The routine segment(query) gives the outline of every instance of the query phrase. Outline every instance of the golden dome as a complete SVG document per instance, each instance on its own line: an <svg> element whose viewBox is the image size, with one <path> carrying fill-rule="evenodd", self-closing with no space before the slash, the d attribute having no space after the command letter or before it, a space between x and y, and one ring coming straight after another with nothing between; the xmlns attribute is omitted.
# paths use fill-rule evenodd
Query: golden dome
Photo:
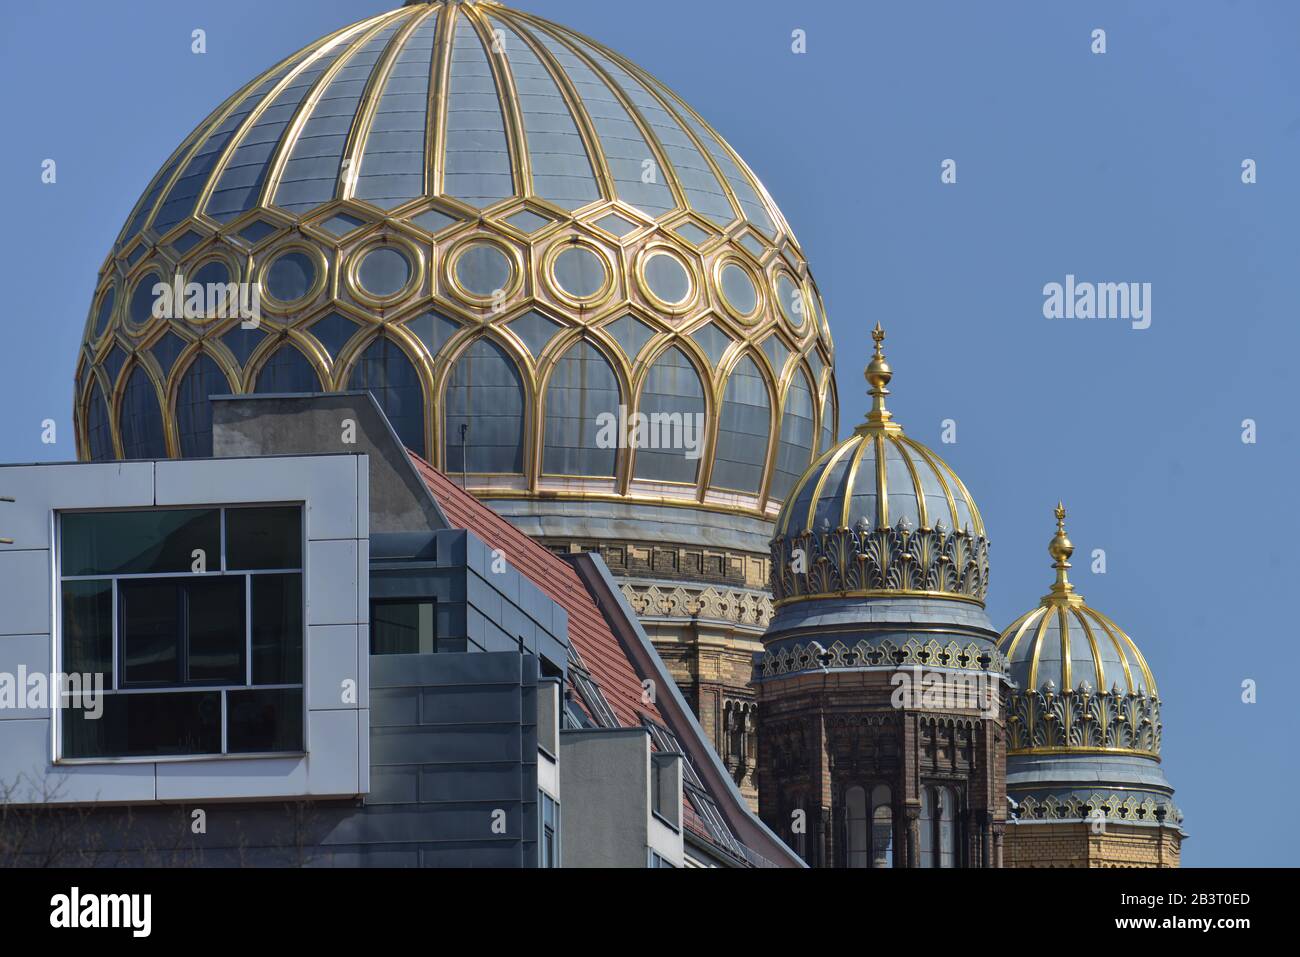
<svg viewBox="0 0 1300 957"><path fill-rule="evenodd" d="M679 97L629 60L562 26L492 3L415 3L354 23L289 56L236 92L198 127L163 165L138 201L100 273L77 370L78 448L85 459L201 456L211 448L209 394L372 390L405 443L479 492L507 498L640 500L744 514L771 521L790 487L836 430L832 348L824 308L799 244L760 181L725 141ZM596 415L619 411L703 416L697 454L598 445ZM219 291L192 313L152 315L156 288L177 281ZM261 316L252 330L225 290L259 284Z"/></svg>
<svg viewBox="0 0 1300 957"><path fill-rule="evenodd" d="M1160 738L1159 703L1155 679L1143 655L1128 635L1107 616L1087 605L1067 577L1073 548L1064 530L1065 509L1060 503L1056 508L1057 530L1048 547L1057 579L1036 608L1019 617L1002 633L997 648L1008 659L1009 676L1019 689L1012 697L1009 752L1129 751L1149 755L1158 754Z"/></svg>
<svg viewBox="0 0 1300 957"><path fill-rule="evenodd" d="M884 333L878 323L873 333L875 353L865 372L873 405L865 421L847 438L821 455L796 484L777 520L773 549L773 584L778 602L821 597L923 594L984 602L988 577L986 532L978 509L966 486L946 462L926 446L906 436L885 405L892 372L882 353Z"/></svg>

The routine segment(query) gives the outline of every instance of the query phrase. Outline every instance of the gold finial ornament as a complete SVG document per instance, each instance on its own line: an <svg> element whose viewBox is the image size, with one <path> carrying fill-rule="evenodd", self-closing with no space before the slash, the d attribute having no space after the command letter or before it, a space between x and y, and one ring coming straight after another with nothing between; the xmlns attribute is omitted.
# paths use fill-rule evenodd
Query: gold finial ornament
<svg viewBox="0 0 1300 957"><path fill-rule="evenodd" d="M890 393L887 387L892 378L892 370L888 364L883 353L882 344L885 338L885 331L878 321L872 332L874 343L874 355L864 374L870 387L868 391L872 399L872 406L863 428L869 431L878 430L895 433L902 431L900 426L892 421L892 415L885 406L885 397Z"/></svg>
<svg viewBox="0 0 1300 957"><path fill-rule="evenodd" d="M1055 510L1057 530L1049 545L1048 551L1054 561L1054 567L1057 573L1056 580L1051 589L1051 597L1069 597L1074 595L1074 586L1069 582L1067 572L1071 565L1068 559L1073 555L1074 547L1065 532L1066 509L1059 500Z"/></svg>

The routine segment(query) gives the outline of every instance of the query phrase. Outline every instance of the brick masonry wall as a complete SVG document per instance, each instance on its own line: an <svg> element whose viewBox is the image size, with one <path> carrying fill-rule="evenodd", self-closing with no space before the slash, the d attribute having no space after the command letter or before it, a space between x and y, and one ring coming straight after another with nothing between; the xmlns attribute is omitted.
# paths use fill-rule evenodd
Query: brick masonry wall
<svg viewBox="0 0 1300 957"><path fill-rule="evenodd" d="M1173 867L1180 866L1181 835L1175 828L1108 824L1104 834L1094 834L1088 822L1035 822L1023 824L1008 824L1004 842L1004 867Z"/></svg>

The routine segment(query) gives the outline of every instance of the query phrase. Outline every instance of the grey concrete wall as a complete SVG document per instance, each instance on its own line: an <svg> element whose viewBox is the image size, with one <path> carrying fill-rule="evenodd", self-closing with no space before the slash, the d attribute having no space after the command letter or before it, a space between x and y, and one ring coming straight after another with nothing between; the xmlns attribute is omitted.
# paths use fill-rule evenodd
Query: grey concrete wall
<svg viewBox="0 0 1300 957"><path fill-rule="evenodd" d="M644 728L563 730L561 734L560 774L563 793L561 847L565 867L646 867L649 842L650 813L650 736Z"/></svg>

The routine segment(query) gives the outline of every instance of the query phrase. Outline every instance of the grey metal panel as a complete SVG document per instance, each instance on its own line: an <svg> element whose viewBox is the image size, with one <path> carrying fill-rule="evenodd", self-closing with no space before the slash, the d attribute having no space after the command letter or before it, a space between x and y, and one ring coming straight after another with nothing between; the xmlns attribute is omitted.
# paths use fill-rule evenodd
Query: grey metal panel
<svg viewBox="0 0 1300 957"><path fill-rule="evenodd" d="M545 410L545 442L543 456L543 471L550 474L596 476L614 476L617 452L612 442L602 449L599 440L602 414L617 417L620 395L617 377L605 356L589 342L584 340L575 344L556 364L547 387Z"/></svg>
<svg viewBox="0 0 1300 957"><path fill-rule="evenodd" d="M760 488L770 440L770 397L765 379L751 357L746 356L730 375L724 396L718 430L717 448L711 482L715 486L757 494Z"/></svg>
<svg viewBox="0 0 1300 957"><path fill-rule="evenodd" d="M509 150L496 85L485 49L468 18L460 17L456 24L448 82L443 193L477 207L485 207L515 194Z"/></svg>

